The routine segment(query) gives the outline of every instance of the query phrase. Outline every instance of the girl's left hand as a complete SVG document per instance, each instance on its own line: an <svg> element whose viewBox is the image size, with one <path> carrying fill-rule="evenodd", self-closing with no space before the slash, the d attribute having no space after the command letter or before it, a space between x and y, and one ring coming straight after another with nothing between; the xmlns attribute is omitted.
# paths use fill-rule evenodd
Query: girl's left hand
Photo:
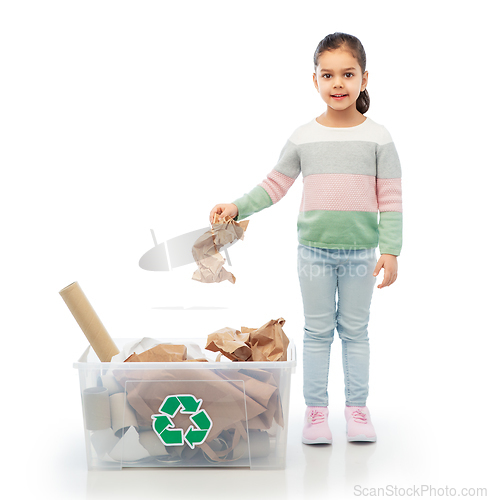
<svg viewBox="0 0 488 500"><path fill-rule="evenodd" d="M374 276L377 276L381 269L384 268L384 275L383 280L381 284L376 287L381 288L389 286L395 282L397 278L398 267L397 258L395 255L387 254L382 254L379 258L373 273Z"/></svg>

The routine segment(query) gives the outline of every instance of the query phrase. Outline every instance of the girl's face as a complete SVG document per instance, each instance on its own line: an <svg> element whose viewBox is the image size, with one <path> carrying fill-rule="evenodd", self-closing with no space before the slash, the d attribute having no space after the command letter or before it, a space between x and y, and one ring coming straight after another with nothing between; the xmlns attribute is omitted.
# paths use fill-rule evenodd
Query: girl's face
<svg viewBox="0 0 488 500"><path fill-rule="evenodd" d="M336 50L323 52L319 57L316 71L313 75L314 85L319 92L321 97L330 108L339 111L344 111L352 106L356 109L355 104L360 92L366 88L368 77L367 70L363 75L358 62L354 56L347 50L338 49Z"/></svg>

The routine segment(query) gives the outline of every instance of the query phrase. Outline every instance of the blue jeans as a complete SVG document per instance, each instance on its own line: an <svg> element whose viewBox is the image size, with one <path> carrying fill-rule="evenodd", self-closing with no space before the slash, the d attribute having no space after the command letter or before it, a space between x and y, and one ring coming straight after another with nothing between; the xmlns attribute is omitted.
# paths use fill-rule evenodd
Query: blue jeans
<svg viewBox="0 0 488 500"><path fill-rule="evenodd" d="M327 389L331 346L336 328L342 343L342 356L344 376L346 406L365 406L368 393L370 348L367 328L369 319L371 301L376 278L372 275L377 261L374 248L357 250L316 248L299 244L298 251L297 267L302 296L305 319L303 353L303 390L306 406L328 406L328 394Z"/></svg>

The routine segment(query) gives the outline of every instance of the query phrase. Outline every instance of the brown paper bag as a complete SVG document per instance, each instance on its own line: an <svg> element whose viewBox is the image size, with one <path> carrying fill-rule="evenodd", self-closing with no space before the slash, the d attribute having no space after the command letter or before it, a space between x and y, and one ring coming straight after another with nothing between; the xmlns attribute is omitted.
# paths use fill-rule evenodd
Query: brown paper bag
<svg viewBox="0 0 488 500"><path fill-rule="evenodd" d="M287 361L287 348L289 344L289 340L282 329L285 321L282 317L277 320L271 320L260 328L256 329L242 328L242 333L249 333L250 345L252 352L252 361Z"/></svg>

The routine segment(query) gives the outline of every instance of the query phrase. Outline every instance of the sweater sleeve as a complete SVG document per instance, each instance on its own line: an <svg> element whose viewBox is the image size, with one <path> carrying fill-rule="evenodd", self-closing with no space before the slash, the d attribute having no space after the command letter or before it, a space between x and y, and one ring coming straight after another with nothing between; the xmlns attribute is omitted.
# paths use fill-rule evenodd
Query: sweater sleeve
<svg viewBox="0 0 488 500"><path fill-rule="evenodd" d="M380 254L390 254L398 256L400 253L402 245L402 225L403 227L402 206L401 167L399 158L394 144L388 131L383 126L384 130L383 140L377 145L376 158L376 191L378 203L379 217L379 222L378 226L379 234L379 244Z"/></svg>
<svg viewBox="0 0 488 500"><path fill-rule="evenodd" d="M278 163L262 182L255 187L249 192L233 202L238 208L238 216L234 219L239 221L276 203L283 198L298 176L301 170L299 153L297 145L288 139L279 156Z"/></svg>

